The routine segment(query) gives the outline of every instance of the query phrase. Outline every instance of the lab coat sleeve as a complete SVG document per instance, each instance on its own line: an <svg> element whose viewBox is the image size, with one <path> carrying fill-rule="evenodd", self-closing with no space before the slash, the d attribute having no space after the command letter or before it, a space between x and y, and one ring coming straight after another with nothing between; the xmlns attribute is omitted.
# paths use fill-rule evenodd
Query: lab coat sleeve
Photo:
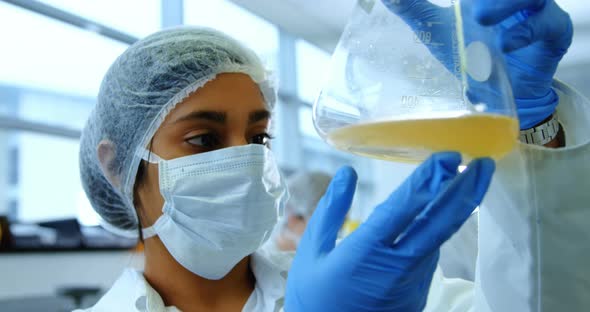
<svg viewBox="0 0 590 312"><path fill-rule="evenodd" d="M426 306L424 310L426 312L473 312L473 302L474 284L473 282L457 278L445 278L441 269L440 266L435 271L431 285Z"/></svg>
<svg viewBox="0 0 590 312"><path fill-rule="evenodd" d="M478 231L477 227L478 221L478 213L473 213L471 216L454 236L440 247L440 251L439 266L444 276L448 278L459 278L470 281L475 281L475 271L477 256L477 243Z"/></svg>
<svg viewBox="0 0 590 312"><path fill-rule="evenodd" d="M475 284L463 280L445 279L439 271L434 275L427 306L425 311L520 311L586 311L590 305L590 271L588 267L590 260L590 169L590 102L576 91L557 81L553 85L560 97L557 114L566 134L566 144L564 148L553 149L523 144L509 156L498 162L498 168L489 191L479 213L478 253Z"/></svg>

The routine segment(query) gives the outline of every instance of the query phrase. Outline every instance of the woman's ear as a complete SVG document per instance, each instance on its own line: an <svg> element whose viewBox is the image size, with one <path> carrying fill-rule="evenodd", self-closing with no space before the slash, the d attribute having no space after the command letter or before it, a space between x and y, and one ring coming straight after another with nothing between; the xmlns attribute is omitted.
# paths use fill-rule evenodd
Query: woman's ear
<svg viewBox="0 0 590 312"><path fill-rule="evenodd" d="M114 169L114 162L116 158L116 152L114 144L109 140L104 139L98 145L97 150L97 154L100 165L104 175L115 188L120 188L120 178L118 174Z"/></svg>

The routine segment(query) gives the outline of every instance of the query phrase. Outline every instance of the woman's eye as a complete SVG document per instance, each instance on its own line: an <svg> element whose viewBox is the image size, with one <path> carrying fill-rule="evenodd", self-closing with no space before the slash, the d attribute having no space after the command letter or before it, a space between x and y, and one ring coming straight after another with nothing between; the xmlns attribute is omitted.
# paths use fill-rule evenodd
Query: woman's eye
<svg viewBox="0 0 590 312"><path fill-rule="evenodd" d="M254 144L267 145L272 138L272 136L267 133L261 133L263 134L254 135L256 136L252 137L250 144Z"/></svg>
<svg viewBox="0 0 590 312"><path fill-rule="evenodd" d="M187 143L200 147L209 148L214 148L218 146L219 146L220 142L219 138L215 135L210 133L206 133L208 134L203 134L195 136L186 140Z"/></svg>

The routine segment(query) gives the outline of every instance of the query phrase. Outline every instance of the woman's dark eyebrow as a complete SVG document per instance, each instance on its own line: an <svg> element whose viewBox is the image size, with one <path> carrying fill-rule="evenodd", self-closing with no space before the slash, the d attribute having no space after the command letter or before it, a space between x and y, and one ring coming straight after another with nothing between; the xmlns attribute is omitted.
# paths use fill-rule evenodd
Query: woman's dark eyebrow
<svg viewBox="0 0 590 312"><path fill-rule="evenodd" d="M178 123L188 121L202 120L215 122L216 123L224 124L227 118L226 113L222 112L210 111L196 111L176 119L173 123Z"/></svg>
<svg viewBox="0 0 590 312"><path fill-rule="evenodd" d="M271 115L271 113L267 110L257 110L259 111L255 111L249 114L248 123L251 124L261 121L265 120L270 119Z"/></svg>

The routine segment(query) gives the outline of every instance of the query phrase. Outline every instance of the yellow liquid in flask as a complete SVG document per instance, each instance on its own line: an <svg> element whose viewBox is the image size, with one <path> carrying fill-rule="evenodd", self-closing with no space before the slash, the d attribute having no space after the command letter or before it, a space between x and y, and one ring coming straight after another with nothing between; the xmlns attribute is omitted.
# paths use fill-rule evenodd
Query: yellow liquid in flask
<svg viewBox="0 0 590 312"><path fill-rule="evenodd" d="M468 158L490 157L495 159L499 159L508 154L516 145L519 132L518 122L515 118L494 114L474 114L451 118L414 119L404 120L382 121L371 123L359 124L338 129L328 134L328 141L338 148L356 154L384 160L411 162L418 162L423 160L433 152L444 151L456 151Z"/></svg>

